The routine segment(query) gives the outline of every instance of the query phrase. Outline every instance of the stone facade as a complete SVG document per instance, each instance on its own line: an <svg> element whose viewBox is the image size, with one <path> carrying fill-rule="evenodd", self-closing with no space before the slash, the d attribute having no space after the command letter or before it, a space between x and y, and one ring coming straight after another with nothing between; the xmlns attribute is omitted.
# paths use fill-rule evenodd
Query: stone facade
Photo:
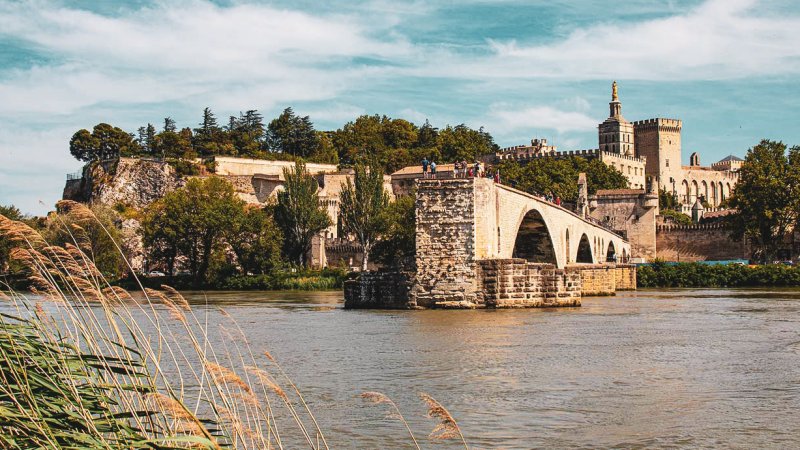
<svg viewBox="0 0 800 450"><path fill-rule="evenodd" d="M480 294L478 298L478 306L498 308L545 307L566 306L581 306L581 275L579 270L557 269L551 264L531 263L521 258L484 260L479 262L479 280Z"/></svg>
<svg viewBox="0 0 800 450"><path fill-rule="evenodd" d="M401 272L362 272L357 279L345 281L344 287L345 309L409 309L415 307L409 295L413 274Z"/></svg>
<svg viewBox="0 0 800 450"><path fill-rule="evenodd" d="M658 225L657 230L657 258L669 261L689 262L702 261L711 261L741 259L750 259L751 249L745 240L737 242L730 238L731 230L723 224L711 223L685 226L681 225Z"/></svg>
<svg viewBox="0 0 800 450"><path fill-rule="evenodd" d="M658 210L658 195L652 192L648 193L644 190L626 189L618 190L599 190L590 200L591 217L624 235L630 244L631 248L630 257L639 262L656 258L656 231Z"/></svg>
<svg viewBox="0 0 800 450"><path fill-rule="evenodd" d="M629 264L616 264L612 265L604 264L602 265L594 265L572 266L567 269L578 273L580 277L580 288L582 296L605 296L614 295L617 290L636 290L636 266Z"/></svg>

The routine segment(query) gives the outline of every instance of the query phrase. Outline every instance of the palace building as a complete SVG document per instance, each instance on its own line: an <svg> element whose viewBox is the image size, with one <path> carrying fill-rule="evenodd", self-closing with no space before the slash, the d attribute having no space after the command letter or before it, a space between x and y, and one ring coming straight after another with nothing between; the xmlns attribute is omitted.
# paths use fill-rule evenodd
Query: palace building
<svg viewBox="0 0 800 450"><path fill-rule="evenodd" d="M598 149L558 152L555 146L547 145L547 140L533 139L530 145L520 145L502 149L490 158L497 162L508 160L526 161L536 158L564 158L574 156L599 159L608 165L620 170L628 179L630 189L645 189L649 180L655 183L659 188L673 194L682 205L683 211L690 211L693 205L699 201L714 209L729 197L737 181L742 159L732 155L709 166L701 166L698 153L691 153L689 166L682 165L681 129L682 121L678 119L654 118L630 122L622 116L622 105L619 99L617 82L612 83L612 97L609 106L609 117L598 125Z"/></svg>

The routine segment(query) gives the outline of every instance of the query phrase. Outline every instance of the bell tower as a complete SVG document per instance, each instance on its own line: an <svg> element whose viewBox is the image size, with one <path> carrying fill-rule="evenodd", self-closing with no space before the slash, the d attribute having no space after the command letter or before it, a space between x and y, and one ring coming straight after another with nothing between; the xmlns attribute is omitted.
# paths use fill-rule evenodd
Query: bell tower
<svg viewBox="0 0 800 450"><path fill-rule="evenodd" d="M602 123L598 127L599 148L601 151L629 156L634 156L634 132L633 125L622 116L621 107L621 102L619 101L618 88L616 81L612 82L612 96L609 105L609 117Z"/></svg>

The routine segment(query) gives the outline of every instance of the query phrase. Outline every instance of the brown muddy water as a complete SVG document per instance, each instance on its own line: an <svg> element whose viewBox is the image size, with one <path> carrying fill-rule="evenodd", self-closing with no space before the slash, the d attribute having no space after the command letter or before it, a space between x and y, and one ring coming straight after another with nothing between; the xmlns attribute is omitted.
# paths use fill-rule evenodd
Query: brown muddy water
<svg viewBox="0 0 800 450"><path fill-rule="evenodd" d="M393 398L409 421L423 448L457 448L457 442L431 442L424 438L436 423L425 417L425 408L417 393L427 392L447 407L459 423L470 445L476 448L800 448L800 290L685 290L631 291L612 297L584 299L581 308L517 310L433 311L344 311L341 292L304 293L220 292L187 295L199 313L207 311L210 324L219 318L218 305L239 321L255 351L267 350L276 357L300 388L316 416L332 448L411 448L405 429L397 421L385 417L385 408L366 404L357 394L377 390Z"/></svg>

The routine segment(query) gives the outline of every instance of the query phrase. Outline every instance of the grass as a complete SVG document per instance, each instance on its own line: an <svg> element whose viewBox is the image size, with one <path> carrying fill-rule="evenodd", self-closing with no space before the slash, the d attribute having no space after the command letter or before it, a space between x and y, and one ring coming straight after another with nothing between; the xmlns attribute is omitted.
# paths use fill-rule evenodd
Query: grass
<svg viewBox="0 0 800 450"><path fill-rule="evenodd" d="M66 228L73 240L62 247L49 245L35 229L0 216L0 237L15 244L10 256L25 267L33 296L0 284L0 297L13 313L0 313L0 448L33 448L176 449L180 448L235 449L329 448L325 434L299 389L269 352L253 352L242 328L222 309L222 323L209 329L207 316L198 315L178 291L166 285L154 290L135 280L136 290L111 285L93 263L92 250L80 224ZM460 439L466 448L467 443L450 413L429 395L422 395L431 416L439 421L430 439ZM397 407L384 394L372 393L363 397L375 403L390 403L408 430L414 447L420 446ZM317 281L303 275L281 282L290 287L333 285L339 281ZM96 220L91 211L81 204L65 201L58 204L91 222Z"/></svg>

